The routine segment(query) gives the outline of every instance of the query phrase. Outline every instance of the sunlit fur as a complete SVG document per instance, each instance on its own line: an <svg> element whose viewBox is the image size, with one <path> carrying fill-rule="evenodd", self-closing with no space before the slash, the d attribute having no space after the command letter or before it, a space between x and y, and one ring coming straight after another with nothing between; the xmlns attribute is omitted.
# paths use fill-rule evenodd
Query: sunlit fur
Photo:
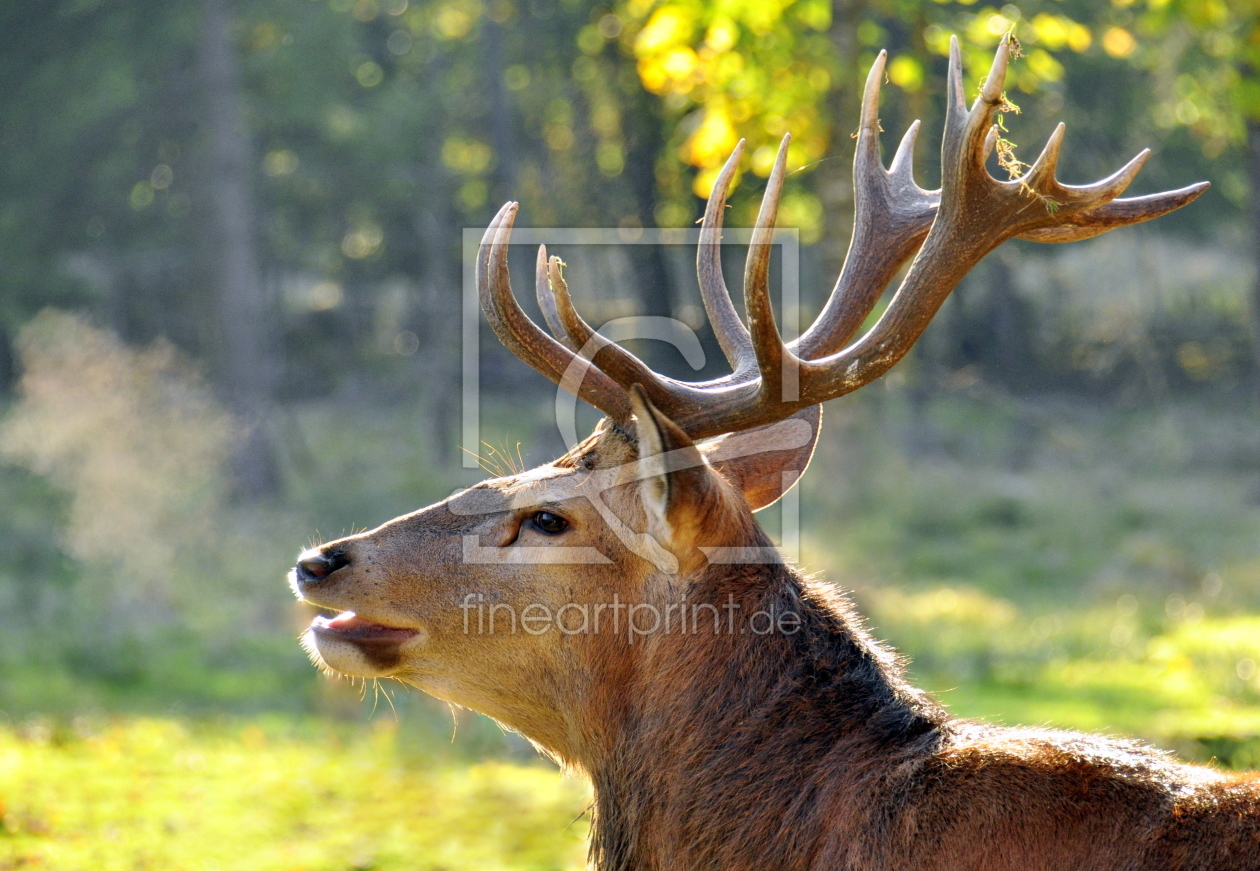
<svg viewBox="0 0 1260 871"><path fill-rule="evenodd" d="M321 607L352 610L375 623L422 630L392 661L355 660L356 673L395 677L443 699L483 712L527 736L543 752L591 778L596 796L591 855L599 869L794 869L1260 869L1260 787L1255 776L1236 777L1184 765L1137 743L1053 731L1009 729L955 720L930 697L905 683L897 657L869 636L844 595L780 562L735 566L708 565L699 546L769 547L733 479L753 483L749 470L727 469L730 480L706 465L670 474L666 545L682 568L671 575L629 551L583 498L546 506L570 520L570 530L550 538L529 527L534 493L637 459L634 437L605 422L588 440L560 460L527 473L491 480L460 496L333 544L347 552L351 564L301 592ZM716 631L704 620L697 633L656 634L630 646L623 635L464 633L460 601L474 593L510 605L610 602L668 602L685 593L690 602L739 603L739 617L772 608L801 615L800 632L764 635ZM466 562L461 543L470 534L485 548L595 546L612 561L607 565L519 565ZM614 514L635 531L648 528L639 484L629 481L604 494ZM666 419L656 418L666 449L687 449L691 442ZM500 507L494 513L460 514L469 499Z"/></svg>

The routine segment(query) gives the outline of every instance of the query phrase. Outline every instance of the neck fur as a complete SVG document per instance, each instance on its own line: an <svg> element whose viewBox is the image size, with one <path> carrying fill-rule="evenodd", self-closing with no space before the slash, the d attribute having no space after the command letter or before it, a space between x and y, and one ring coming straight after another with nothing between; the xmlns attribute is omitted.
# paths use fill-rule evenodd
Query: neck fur
<svg viewBox="0 0 1260 871"><path fill-rule="evenodd" d="M632 668L618 666L603 677L620 685L601 688L609 709L599 713L609 727L582 766L590 772L596 793L592 856L601 871L664 867L661 857L675 857L681 868L787 867L782 832L797 832L786 848L808 852L820 813L849 813L859 826L860 809L854 805L883 767L895 763L909 748L929 745L948 718L937 704L902 680L899 660L866 633L847 599L826 584L805 580L794 568L778 564L710 567L691 581L688 601L738 605L732 631L723 610L720 629L701 618L694 633L662 634L634 655ZM750 614L799 614L799 629L758 634L749 625ZM773 843L778 854L755 859Z"/></svg>

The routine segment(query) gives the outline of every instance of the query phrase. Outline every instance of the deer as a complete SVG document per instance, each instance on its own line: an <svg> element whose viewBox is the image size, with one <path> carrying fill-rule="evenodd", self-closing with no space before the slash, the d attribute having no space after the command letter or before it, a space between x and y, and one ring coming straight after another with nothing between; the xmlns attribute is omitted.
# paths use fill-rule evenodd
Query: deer
<svg viewBox="0 0 1260 871"><path fill-rule="evenodd" d="M743 270L747 323L732 304L718 256L725 204L740 161L741 142L718 175L701 223L696 267L703 304L731 372L712 381L688 382L665 377L591 327L574 308L558 258L538 250L534 279L546 330L524 312L511 289L507 252L518 205L510 201L494 217L477 252L476 277L482 308L498 337L518 358L605 414L592 433L550 464L477 484L429 507L303 552L289 578L297 597L321 610L302 639L317 666L341 675L397 679L434 697L490 716L594 787L589 860L600 871L1014 869L1260 869L1260 776L1195 767L1133 740L961 720L905 679L903 660L869 633L846 593L789 565L753 516L797 483L818 441L822 404L876 380L906 354L954 287L985 255L1010 238L1062 244L1154 218L1194 201L1208 183L1148 196L1120 198L1149 152L1094 185L1068 186L1055 179L1064 129L1060 123L1035 163L1018 179L998 181L987 169L1011 46L1004 39L971 107L966 106L958 41L950 49L939 191L918 187L911 164L918 121L908 129L888 169L881 160L877 106L886 53L880 53L866 80L853 166L856 213L850 248L831 296L812 325L792 342L781 339L769 296L769 262L786 163L786 138L768 178ZM913 258L886 310L866 333L854 338L896 273Z"/></svg>

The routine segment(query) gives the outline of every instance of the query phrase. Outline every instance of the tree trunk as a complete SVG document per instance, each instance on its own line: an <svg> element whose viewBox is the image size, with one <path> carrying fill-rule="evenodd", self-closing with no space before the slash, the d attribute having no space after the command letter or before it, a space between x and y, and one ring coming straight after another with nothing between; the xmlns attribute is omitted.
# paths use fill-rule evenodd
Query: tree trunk
<svg viewBox="0 0 1260 871"><path fill-rule="evenodd" d="M833 0L830 36L840 64L828 100L828 108L833 130L826 158L815 174L815 185L823 208L826 231L821 247L824 279L812 293L825 294L820 299L807 301L822 306L843 264L853 223L854 200L851 173L855 141L850 136L859 126L861 84L864 80L865 70L859 79L857 59L859 51L856 28L864 11L864 0Z"/></svg>
<svg viewBox="0 0 1260 871"><path fill-rule="evenodd" d="M0 321L0 397L6 396L13 391L17 376L17 366L12 345L12 341L4 324Z"/></svg>
<svg viewBox="0 0 1260 871"><path fill-rule="evenodd" d="M1250 119L1247 123L1247 147L1245 162L1251 194L1250 203L1250 230L1252 262L1255 271L1251 290L1250 307L1255 373L1256 398L1260 399L1260 119Z"/></svg>
<svg viewBox="0 0 1260 871"><path fill-rule="evenodd" d="M197 69L199 79L202 146L203 252L216 323L214 331L215 367L220 385L235 412L243 419L246 429L235 446L231 463L238 493L255 498L275 493L279 487L279 473L267 423L273 365L267 348L269 314L257 256L253 174L254 164L242 109L242 84L230 31L230 14L226 0L204 0Z"/></svg>
<svg viewBox="0 0 1260 871"><path fill-rule="evenodd" d="M423 189L434 193L419 205L414 219L416 232L423 245L423 276L418 308L409 315L412 328L420 339L420 351L415 360L416 387L428 426L428 435L435 462L445 470L455 464L460 429L462 372L461 341L463 320L460 257L462 242L458 229L460 222L450 205L452 196L446 183L421 169L422 176L428 176Z"/></svg>
<svg viewBox="0 0 1260 871"><path fill-rule="evenodd" d="M626 108L625 120L629 126L625 159L625 175L629 180L640 219L645 227L655 226L655 214L658 201L656 162L665 145L663 127L654 98L641 91L637 100L631 96ZM661 245L632 245L629 252L639 290L640 314L673 317L675 296L671 272L665 251ZM657 366L663 365L672 358L660 342L645 342L640 349L646 363Z"/></svg>
<svg viewBox="0 0 1260 871"><path fill-rule="evenodd" d="M485 55L486 87L490 97L491 110L489 119L491 140L496 162L494 170L496 201L514 199L520 195L515 188L516 168L516 155L514 129L514 110L504 82L506 51L502 26L493 21L487 21L484 27L482 44Z"/></svg>

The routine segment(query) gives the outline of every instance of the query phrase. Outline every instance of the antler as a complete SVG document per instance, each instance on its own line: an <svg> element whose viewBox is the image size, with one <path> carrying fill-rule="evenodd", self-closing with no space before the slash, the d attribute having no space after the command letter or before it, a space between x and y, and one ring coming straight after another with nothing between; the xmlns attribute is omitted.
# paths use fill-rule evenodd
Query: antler
<svg viewBox="0 0 1260 871"><path fill-rule="evenodd" d="M558 261L540 246L536 273L538 301L554 339L531 321L512 297L505 253L518 204L507 203L488 228L479 253L477 277L486 316L504 344L525 362L620 422L630 417L626 390L639 383L656 406L696 439L775 422L876 380L908 352L960 279L988 253L1012 236L1049 243L1069 242L1155 218L1195 200L1209 185L1205 182L1178 190L1131 199L1116 199L1135 177L1150 151L1143 151L1117 173L1090 186L1065 186L1054 177L1065 127L1059 124L1039 157L1023 177L1008 181L994 180L984 165L999 135L992 119L1000 107L1009 51L1007 39L999 45L989 75L969 111L964 103L959 44L951 40L941 191L927 192L915 184L911 162L919 121L910 126L887 170L880 157L878 114L879 87L887 54L881 51L866 80L854 168L856 222L849 250L834 290L816 321L793 343L782 342L769 297L769 262L790 137L785 137L769 177L747 255L744 279L747 328L736 313L722 274L719 251L723 211L744 145L741 141L719 174L708 202L701 229L697 268L704 307L733 373L710 382L683 382L655 373L632 353L600 336L574 309ZM913 256L914 262L881 318L864 336L849 344L897 271Z"/></svg>

